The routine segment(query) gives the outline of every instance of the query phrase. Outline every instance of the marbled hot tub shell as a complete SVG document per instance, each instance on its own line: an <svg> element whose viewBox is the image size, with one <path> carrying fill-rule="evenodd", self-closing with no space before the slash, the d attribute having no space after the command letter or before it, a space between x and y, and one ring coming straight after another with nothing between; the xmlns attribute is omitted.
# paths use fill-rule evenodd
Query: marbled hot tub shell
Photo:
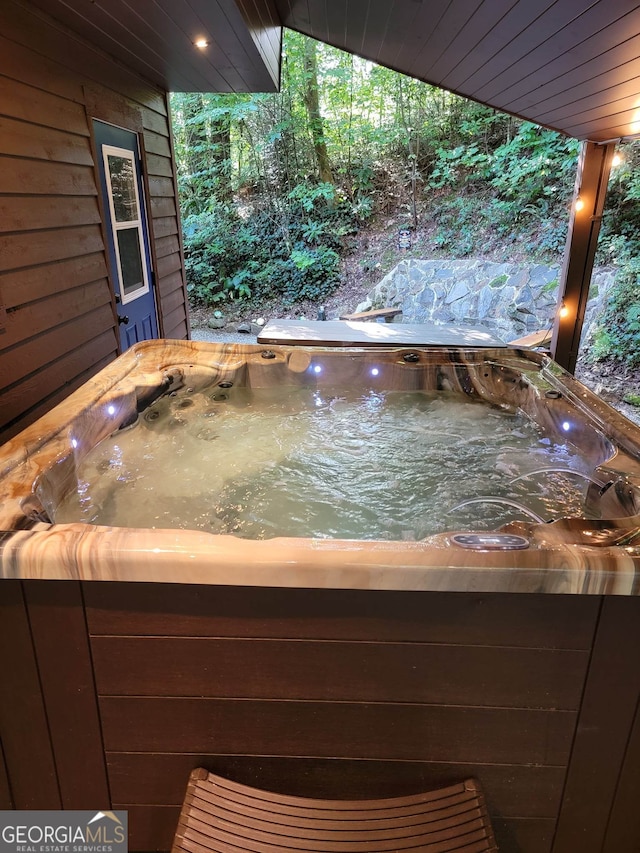
<svg viewBox="0 0 640 853"><path fill-rule="evenodd" d="M428 348L356 349L208 345L190 342L146 342L132 348L45 417L3 446L0 452L0 528L6 532L3 549L3 576L246 584L345 588L556 591L561 592L631 592L640 538L640 431L545 357L525 350ZM222 383L255 388L310 385L317 387L370 388L373 369L376 388L403 391L448 391L514 411L520 409L553 440L566 441L569 424L572 444L579 449L580 471L586 484L586 519L561 517L547 524L513 521L499 530L506 536L455 537L470 531L451 530L416 542L288 538L254 541L187 530L152 530L49 523L62 497L77 486L77 469L87 452L108 435L135 421L137 414L162 394L186 387L197 389Z"/></svg>
<svg viewBox="0 0 640 853"><path fill-rule="evenodd" d="M640 849L636 775L640 760L640 607L639 430L541 355L508 349L313 349L158 342L135 346L50 413L0 449L0 801L15 809L127 809L130 851L170 850L189 772L198 765L243 783L294 795L352 799L417 793L475 776L482 784L501 853L606 853ZM460 547L451 530L416 541L366 541L285 537L256 540L184 529L141 529L50 523L48 516L77 485L78 469L88 451L168 390L191 387L233 382L235 387L313 384L371 389L373 369L377 388L454 394L512 411L522 409L552 439L570 439L581 451L574 463L584 490L587 518L561 518L549 523L513 521L502 532L526 540L522 550Z"/></svg>

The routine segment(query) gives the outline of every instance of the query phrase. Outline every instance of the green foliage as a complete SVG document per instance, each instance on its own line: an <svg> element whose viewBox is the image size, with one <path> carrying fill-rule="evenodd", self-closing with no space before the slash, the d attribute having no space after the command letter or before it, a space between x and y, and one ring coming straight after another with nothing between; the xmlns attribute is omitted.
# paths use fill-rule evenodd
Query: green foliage
<svg viewBox="0 0 640 853"><path fill-rule="evenodd" d="M526 248L532 256L547 257L559 254L564 247L569 200L574 180L579 143L527 122L518 122L476 105L468 120L461 122L456 145L449 138L438 145L428 183L430 189L448 191L446 199L439 195L433 207L438 226L436 245L461 254L481 250L487 231L506 241L511 241L521 233L526 241Z"/></svg>
<svg viewBox="0 0 640 853"><path fill-rule="evenodd" d="M332 184L326 183L321 183L317 185L299 184L288 194L289 201L299 204L306 213L310 213L315 209L319 202L332 202L335 195L335 188Z"/></svg>
<svg viewBox="0 0 640 853"><path fill-rule="evenodd" d="M301 185L290 193L290 203L284 210L273 204L254 211L242 218L232 206L212 202L208 211L188 216L183 221L186 271L190 296L195 303L210 305L226 300L268 299L279 295L290 304L306 299L322 302L337 287L340 255L344 235L351 232L354 226L349 204L339 200L333 202L334 191L329 186L307 187Z"/></svg>
<svg viewBox="0 0 640 853"><path fill-rule="evenodd" d="M463 257L472 253L476 249L477 220L478 216L476 199L460 196L440 201L438 209L434 213L437 230L434 240L436 246L447 250L452 257Z"/></svg>
<svg viewBox="0 0 640 853"><path fill-rule="evenodd" d="M616 264L617 268L616 279L609 293L604 312L598 321L590 356L592 360L612 359L622 362L631 367L640 367L640 140L624 142L618 147L623 162L611 172L596 262Z"/></svg>
<svg viewBox="0 0 640 853"><path fill-rule="evenodd" d="M619 149L622 156L622 163L612 170L608 188L606 208L601 230L597 258L598 263L613 263L624 267L630 258L640 255L640 139L620 144Z"/></svg>
<svg viewBox="0 0 640 853"><path fill-rule="evenodd" d="M282 291L287 301L291 304L301 298L321 302L334 290L337 283L339 256L335 251L325 246L321 246L316 249L299 248L292 250L289 261L291 272L286 288Z"/></svg>
<svg viewBox="0 0 640 853"><path fill-rule="evenodd" d="M437 160L430 177L429 185L434 188L441 188L445 186L458 186L462 180L477 180L489 177L492 158L489 154L481 151L477 144L458 146L452 149L441 147L436 150Z"/></svg>
<svg viewBox="0 0 640 853"><path fill-rule="evenodd" d="M591 355L593 360L612 359L626 363L630 367L640 367L640 258L629 258L619 272L608 296L607 303L596 329Z"/></svg>
<svg viewBox="0 0 640 853"><path fill-rule="evenodd" d="M506 274L502 274L489 282L489 287L496 288L502 287L506 282L508 280L508 276Z"/></svg>
<svg viewBox="0 0 640 853"><path fill-rule="evenodd" d="M227 299L243 298L249 295L250 285L246 276L238 278L238 272L251 263L258 236L227 206L218 204L209 212L187 216L183 221L187 291L195 303L212 304Z"/></svg>
<svg viewBox="0 0 640 853"><path fill-rule="evenodd" d="M579 145L577 140L566 138L555 132L541 128L529 122L522 122L512 139L498 147L493 153L491 168L491 184L504 198L517 200L522 208L532 204L539 212L549 208L544 202L565 204L574 181Z"/></svg>

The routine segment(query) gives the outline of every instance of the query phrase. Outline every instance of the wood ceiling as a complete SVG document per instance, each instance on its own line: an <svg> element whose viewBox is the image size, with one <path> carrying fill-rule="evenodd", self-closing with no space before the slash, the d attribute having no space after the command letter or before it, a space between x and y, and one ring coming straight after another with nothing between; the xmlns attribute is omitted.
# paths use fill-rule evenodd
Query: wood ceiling
<svg viewBox="0 0 640 853"><path fill-rule="evenodd" d="M276 91L279 80L281 37L280 22L270 0L22 0L24 5L37 8L137 72L146 79L168 91L222 92ZM205 39L209 45L200 51L194 44L197 39Z"/></svg>
<svg viewBox="0 0 640 853"><path fill-rule="evenodd" d="M279 75L280 24L446 89L579 138L598 142L640 134L640 4L629 0L91 0L32 0L32 4L98 45L165 89L188 91L274 91ZM198 53L192 43L199 35L211 41L207 50Z"/></svg>
<svg viewBox="0 0 640 853"><path fill-rule="evenodd" d="M603 141L640 133L640 4L626 0L463 0L276 0L282 24L394 69L497 108L582 139Z"/></svg>

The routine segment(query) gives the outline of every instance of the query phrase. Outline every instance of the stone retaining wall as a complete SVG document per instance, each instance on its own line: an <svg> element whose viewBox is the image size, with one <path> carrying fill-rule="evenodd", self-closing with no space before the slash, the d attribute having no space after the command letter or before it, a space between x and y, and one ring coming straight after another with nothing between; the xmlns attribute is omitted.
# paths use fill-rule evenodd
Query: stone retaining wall
<svg viewBox="0 0 640 853"><path fill-rule="evenodd" d="M466 325L481 325L490 329L499 337L508 341L551 326L556 309L560 267L491 262L478 259L460 260L424 260L408 259L399 264L376 285L356 310L360 311L386 307L400 307L402 311L399 321L407 323L428 323ZM583 332L583 341L587 340L593 319L601 312L607 291L614 279L614 269L598 268L594 272Z"/></svg>

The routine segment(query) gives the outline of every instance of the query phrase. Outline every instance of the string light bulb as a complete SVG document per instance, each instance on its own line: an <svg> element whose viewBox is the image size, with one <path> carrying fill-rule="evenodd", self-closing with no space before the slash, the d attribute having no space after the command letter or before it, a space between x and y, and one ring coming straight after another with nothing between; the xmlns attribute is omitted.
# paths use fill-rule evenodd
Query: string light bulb
<svg viewBox="0 0 640 853"><path fill-rule="evenodd" d="M569 314L569 309L566 305L564 299L561 302L560 307L558 312L558 316L561 318L566 318Z"/></svg>
<svg viewBox="0 0 640 853"><path fill-rule="evenodd" d="M577 212L581 211L584 207L585 203L583 199L579 193L574 204L574 210Z"/></svg>
<svg viewBox="0 0 640 853"><path fill-rule="evenodd" d="M611 167L615 167L619 166L622 162L623 159L621 154L617 152L616 152L613 157L611 163Z"/></svg>
<svg viewBox="0 0 640 853"><path fill-rule="evenodd" d="M199 49L202 50L206 49L209 45L209 42L204 38L198 38L198 39L194 41L194 45Z"/></svg>

